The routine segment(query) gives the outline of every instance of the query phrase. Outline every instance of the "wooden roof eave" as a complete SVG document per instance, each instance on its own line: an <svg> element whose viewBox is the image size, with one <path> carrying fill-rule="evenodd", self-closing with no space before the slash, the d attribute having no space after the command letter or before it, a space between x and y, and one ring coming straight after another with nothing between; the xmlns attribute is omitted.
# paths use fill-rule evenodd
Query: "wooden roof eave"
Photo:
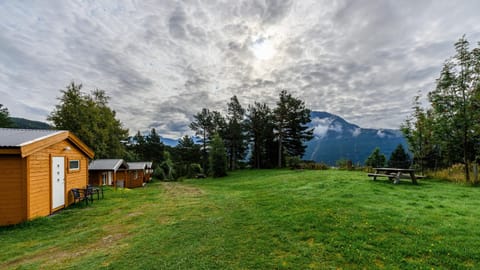
<svg viewBox="0 0 480 270"><path fill-rule="evenodd" d="M19 155L21 154L21 150L20 147L12 147L8 148L0 148L0 154L11 155Z"/></svg>

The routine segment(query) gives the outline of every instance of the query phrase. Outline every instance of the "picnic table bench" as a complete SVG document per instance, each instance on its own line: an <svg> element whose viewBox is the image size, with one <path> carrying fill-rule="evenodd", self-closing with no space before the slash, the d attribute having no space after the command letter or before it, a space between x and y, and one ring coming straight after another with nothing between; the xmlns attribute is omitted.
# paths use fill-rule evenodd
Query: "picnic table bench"
<svg viewBox="0 0 480 270"><path fill-rule="evenodd" d="M390 180L393 180L394 184L398 184L401 178L410 179L411 179L412 183L414 184L418 184L416 179L424 178L424 176L415 175L415 170L413 169L390 168L389 168L374 168L375 173L368 173L368 176L371 177L375 181L377 177L386 177Z"/></svg>

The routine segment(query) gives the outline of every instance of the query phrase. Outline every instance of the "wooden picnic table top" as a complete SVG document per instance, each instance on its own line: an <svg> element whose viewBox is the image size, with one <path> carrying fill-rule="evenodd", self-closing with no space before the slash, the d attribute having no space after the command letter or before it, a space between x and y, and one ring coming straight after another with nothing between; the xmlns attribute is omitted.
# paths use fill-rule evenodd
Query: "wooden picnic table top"
<svg viewBox="0 0 480 270"><path fill-rule="evenodd" d="M398 172L413 172L416 170L412 169L396 168L372 168L377 171L381 171Z"/></svg>

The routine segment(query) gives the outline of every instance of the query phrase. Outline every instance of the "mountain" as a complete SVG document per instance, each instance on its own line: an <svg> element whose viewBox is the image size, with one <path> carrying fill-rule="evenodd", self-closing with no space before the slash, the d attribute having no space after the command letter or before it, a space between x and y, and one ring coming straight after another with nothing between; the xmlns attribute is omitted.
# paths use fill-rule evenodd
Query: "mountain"
<svg viewBox="0 0 480 270"><path fill-rule="evenodd" d="M168 146L175 147L178 143L178 139L174 139L168 138L161 136L161 142L166 145Z"/></svg>
<svg viewBox="0 0 480 270"><path fill-rule="evenodd" d="M375 147L379 147L382 153L388 158L398 144L403 144L405 149L408 149L405 139L400 130L388 129L366 129L350 123L338 116L325 112L312 111L311 114L311 122L308 126L314 128L314 137L311 141L307 142L307 148L303 159L308 160L312 160L325 163L329 165L335 165L336 161L343 159L351 160L355 164L363 164Z"/></svg>
<svg viewBox="0 0 480 270"><path fill-rule="evenodd" d="M52 129L52 127L48 124L43 122L30 120L22 118L12 117L10 117L10 120L14 123L13 127L15 128L26 129Z"/></svg>

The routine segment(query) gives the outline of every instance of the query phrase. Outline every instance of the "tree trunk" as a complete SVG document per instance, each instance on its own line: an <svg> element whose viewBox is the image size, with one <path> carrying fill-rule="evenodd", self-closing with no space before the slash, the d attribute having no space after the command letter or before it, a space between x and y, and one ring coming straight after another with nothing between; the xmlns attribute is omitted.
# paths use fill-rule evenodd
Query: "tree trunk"
<svg viewBox="0 0 480 270"><path fill-rule="evenodd" d="M278 152L278 167L281 168L282 166L282 138L281 134L279 134L278 145L279 145Z"/></svg>
<svg viewBox="0 0 480 270"><path fill-rule="evenodd" d="M474 162L473 167L474 180L472 181L474 181L474 185L477 185L478 183L478 166L477 162Z"/></svg>

